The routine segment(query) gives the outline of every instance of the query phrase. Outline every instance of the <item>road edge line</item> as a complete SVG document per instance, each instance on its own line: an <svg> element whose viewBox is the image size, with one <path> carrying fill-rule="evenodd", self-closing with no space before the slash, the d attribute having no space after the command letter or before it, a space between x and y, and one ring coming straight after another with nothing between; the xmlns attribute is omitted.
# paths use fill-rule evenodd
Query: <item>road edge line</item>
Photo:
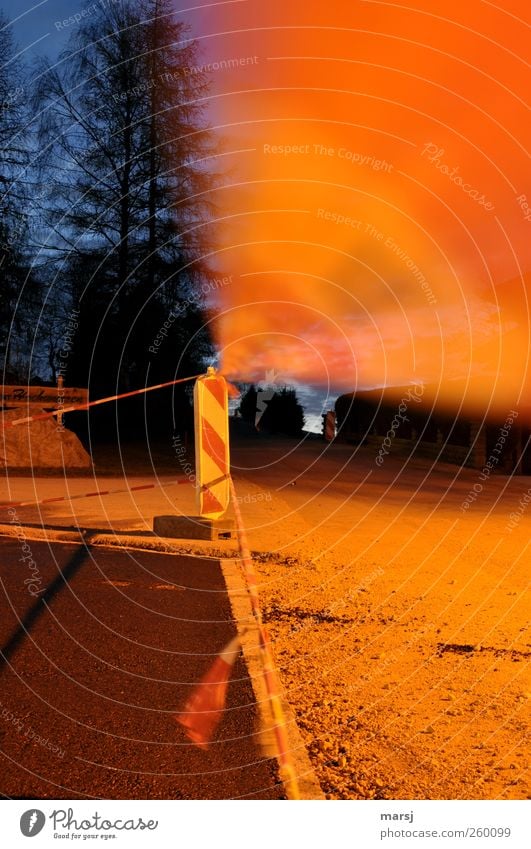
<svg viewBox="0 0 531 849"><path fill-rule="evenodd" d="M264 682L256 632L252 627L245 631L246 626L254 622L249 596L238 560L234 558L218 558L225 582L234 620L239 634L243 653L263 726L267 727L270 720L264 709L269 699ZM296 721L295 715L287 700L283 698L282 703L287 722L286 727L289 746L297 776L302 799L307 800L324 800L324 794L318 781Z"/></svg>

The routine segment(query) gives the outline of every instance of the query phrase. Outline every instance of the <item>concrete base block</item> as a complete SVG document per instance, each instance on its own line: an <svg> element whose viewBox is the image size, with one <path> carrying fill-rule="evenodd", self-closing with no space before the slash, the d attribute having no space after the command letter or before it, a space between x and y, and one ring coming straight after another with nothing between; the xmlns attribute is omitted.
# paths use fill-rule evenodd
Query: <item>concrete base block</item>
<svg viewBox="0 0 531 849"><path fill-rule="evenodd" d="M231 539L234 535L234 521L230 519L211 520L195 516L168 515L154 517L153 526L154 533L162 537L182 539L208 540Z"/></svg>

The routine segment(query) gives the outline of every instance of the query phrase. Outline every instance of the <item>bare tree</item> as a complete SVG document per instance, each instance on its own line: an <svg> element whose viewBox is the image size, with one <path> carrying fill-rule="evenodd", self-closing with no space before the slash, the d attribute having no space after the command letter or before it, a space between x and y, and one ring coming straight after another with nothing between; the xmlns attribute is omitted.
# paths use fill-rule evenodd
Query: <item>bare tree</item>
<svg viewBox="0 0 531 849"><path fill-rule="evenodd" d="M5 380L21 380L26 370L25 350L28 312L27 295L34 296L32 279L25 250L27 231L27 216L25 212L26 186L25 170L28 163L27 122L22 104L24 92L24 79L22 71L18 64L6 20L0 15L0 276L0 358Z"/></svg>
<svg viewBox="0 0 531 849"><path fill-rule="evenodd" d="M191 360L208 347L195 297L197 281L210 273L202 257L209 251L211 234L206 226L212 214L209 192L211 178L207 163L214 150L202 110L207 81L197 67L197 46L188 38L185 26L173 18L168 0L134 0L126 5L110 4L100 8L82 24L58 66L43 68L37 98L43 113L40 134L41 148L47 148L54 193L47 213L52 234L47 241L47 252L61 263L73 297L80 304L80 338L84 341L71 363L76 381L89 375L97 387L141 382L148 368L159 372L176 364L149 355L150 342L172 310L180 319L172 324L173 339ZM111 369L112 362L122 362L118 372Z"/></svg>

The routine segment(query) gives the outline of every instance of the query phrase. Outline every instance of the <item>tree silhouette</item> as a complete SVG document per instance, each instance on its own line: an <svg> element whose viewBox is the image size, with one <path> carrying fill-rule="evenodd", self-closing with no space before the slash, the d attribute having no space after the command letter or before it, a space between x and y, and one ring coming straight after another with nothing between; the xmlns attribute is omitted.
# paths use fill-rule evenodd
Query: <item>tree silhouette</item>
<svg viewBox="0 0 531 849"><path fill-rule="evenodd" d="M305 424L304 411L298 400L294 389L285 387L277 391L267 403L267 407L260 420L260 430L273 434L282 434L293 437L300 437Z"/></svg>
<svg viewBox="0 0 531 849"><path fill-rule="evenodd" d="M255 421L257 406L257 392L255 386L251 384L242 397L240 403L238 410L243 420L254 425Z"/></svg>
<svg viewBox="0 0 531 849"><path fill-rule="evenodd" d="M27 118L23 104L25 89L24 73L16 57L7 22L0 13L0 273L1 277L0 294L0 361L4 381L18 382L28 378L29 361L28 354L28 335L32 326L31 318L36 296L36 281L30 270L30 264L27 251L28 217L25 210L28 177L26 171L29 160Z"/></svg>
<svg viewBox="0 0 531 849"><path fill-rule="evenodd" d="M208 251L212 234L207 225L213 213L209 197L211 178L204 163L213 152L211 136L205 124L201 104L207 82L201 73L188 73L197 63L197 45L188 39L185 26L173 18L171 0L134 0L127 4L106 4L81 23L60 63L44 68L37 96L44 115L40 129L41 144L47 146L55 195L48 209L49 249L67 282L72 303L80 310L78 343L68 362L68 381L90 387L92 394L144 385L145 381L172 379L178 366L179 374L201 371L204 358L213 352L199 300L199 283L213 274L202 258ZM161 346L153 345L162 327L164 331Z"/></svg>

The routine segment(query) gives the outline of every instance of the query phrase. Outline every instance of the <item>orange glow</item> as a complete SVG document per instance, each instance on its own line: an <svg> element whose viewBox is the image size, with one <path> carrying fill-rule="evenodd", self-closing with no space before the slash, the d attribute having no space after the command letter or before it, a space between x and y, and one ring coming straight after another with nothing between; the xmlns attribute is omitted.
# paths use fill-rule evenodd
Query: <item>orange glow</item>
<svg viewBox="0 0 531 849"><path fill-rule="evenodd" d="M531 124L524 103L529 87L526 28L517 16L523 17L528 5L514 0L503 4L506 11L481 1L425 0L404 7L397 3L307 0L251 0L214 7L203 35L207 61L238 60L213 74L212 102L217 130L224 139L225 182L215 193L223 244L218 259L234 280L218 293L222 303L217 324L225 374L232 379L259 379L272 367L288 379L347 390L420 381L434 385L434 394L454 408L464 397L481 411L504 412L524 406L528 392L531 193L526 145Z"/></svg>

